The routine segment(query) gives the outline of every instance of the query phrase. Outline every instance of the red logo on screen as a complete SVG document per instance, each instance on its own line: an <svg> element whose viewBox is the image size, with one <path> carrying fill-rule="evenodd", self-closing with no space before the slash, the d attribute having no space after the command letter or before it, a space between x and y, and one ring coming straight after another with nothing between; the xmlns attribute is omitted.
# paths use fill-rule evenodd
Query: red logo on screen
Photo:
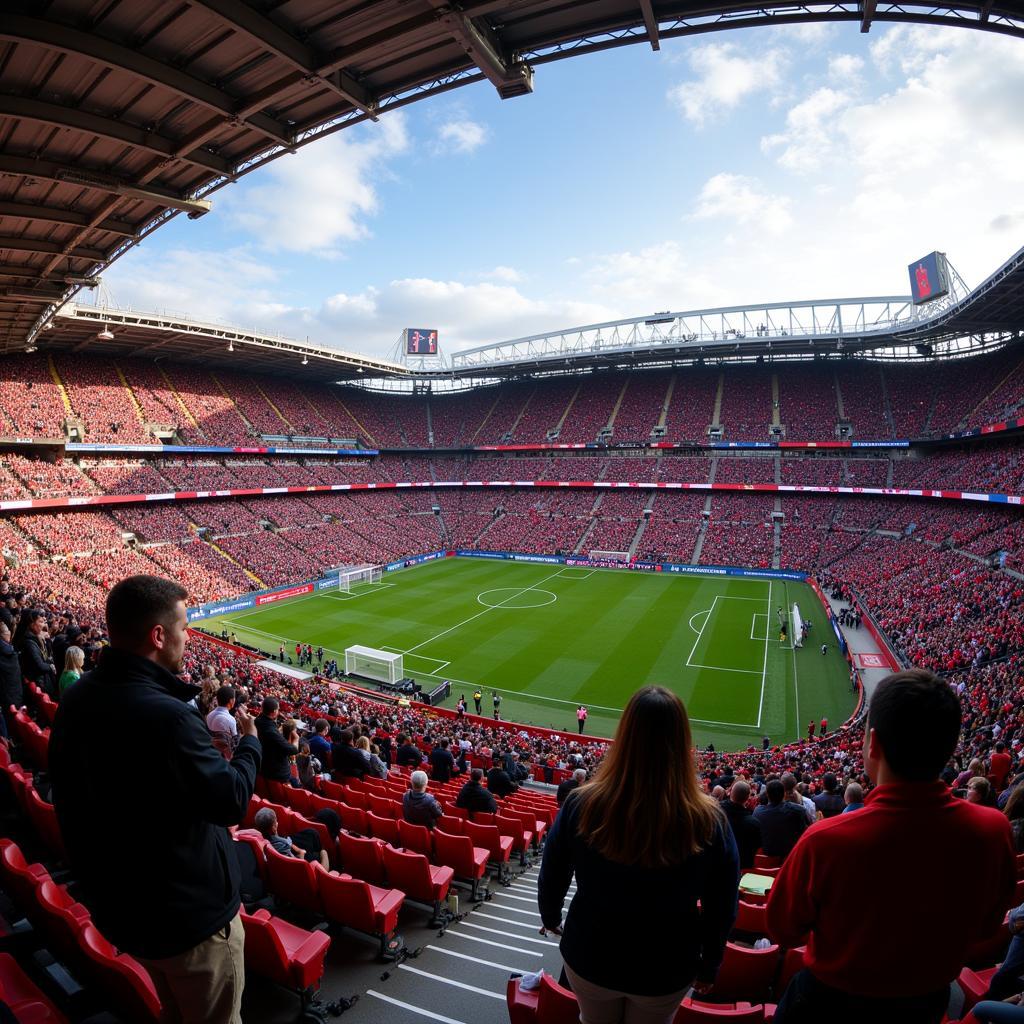
<svg viewBox="0 0 1024 1024"><path fill-rule="evenodd" d="M932 291L928 275L928 270L924 268L923 263L919 263L918 267L915 272L916 281L919 297L924 298L930 295Z"/></svg>

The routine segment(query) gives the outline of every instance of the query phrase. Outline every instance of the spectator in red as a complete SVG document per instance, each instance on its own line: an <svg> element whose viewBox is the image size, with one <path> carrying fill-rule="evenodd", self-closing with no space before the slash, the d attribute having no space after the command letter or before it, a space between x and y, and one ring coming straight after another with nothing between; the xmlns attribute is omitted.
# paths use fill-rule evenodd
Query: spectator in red
<svg viewBox="0 0 1024 1024"><path fill-rule="evenodd" d="M782 866L768 902L768 929L772 939L790 948L806 943L805 966L792 980L776 1011L775 1024L851 1024L869 1019L939 1024L948 1005L950 982L956 978L972 945L996 932L1013 900L1016 881L1015 857L1008 820L996 811L956 799L939 777L956 747L961 727L961 704L950 686L927 670L917 669L888 676L878 685L869 708L864 745L865 769L876 786L857 814L836 816L809 829ZM964 873L951 889L946 866L950 863L986 865L984 871ZM870 888L850 883L855 874L873 879Z"/></svg>
<svg viewBox="0 0 1024 1024"><path fill-rule="evenodd" d="M995 750L990 759L989 771L996 791L1001 791L1005 788L1007 779L1012 766L1012 757L1006 752L1005 745L1001 740L995 744Z"/></svg>
<svg viewBox="0 0 1024 1024"><path fill-rule="evenodd" d="M815 723L813 719L808 723L808 739L812 739L814 737L815 729Z"/></svg>
<svg viewBox="0 0 1024 1024"><path fill-rule="evenodd" d="M827 717L822 717L819 727L819 735L824 736L828 729L828 724Z"/></svg>

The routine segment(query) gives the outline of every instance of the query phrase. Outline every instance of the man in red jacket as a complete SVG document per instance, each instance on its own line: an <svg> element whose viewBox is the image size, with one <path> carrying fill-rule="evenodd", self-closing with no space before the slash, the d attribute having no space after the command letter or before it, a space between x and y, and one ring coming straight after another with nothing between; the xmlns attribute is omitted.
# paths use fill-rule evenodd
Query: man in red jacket
<svg viewBox="0 0 1024 1024"><path fill-rule="evenodd" d="M834 816L811 827L789 855L773 886L767 910L768 930L774 940L790 948L807 943L803 969L793 978L778 1007L774 1024L861 1024L865 1021L938 1024L948 1004L949 988L967 959L970 947L996 933L1013 901L1016 878L1015 854L1008 821L998 811L957 799L938 777L958 743L961 721L960 702L951 688L929 671L917 669L891 675L879 683L870 703L864 741L864 767L875 786L858 814ZM950 873L952 864L977 868Z"/></svg>

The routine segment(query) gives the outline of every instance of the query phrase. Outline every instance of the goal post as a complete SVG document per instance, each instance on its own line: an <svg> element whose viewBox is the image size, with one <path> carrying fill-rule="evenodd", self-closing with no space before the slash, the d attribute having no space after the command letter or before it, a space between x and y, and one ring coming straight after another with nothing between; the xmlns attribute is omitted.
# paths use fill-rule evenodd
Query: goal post
<svg viewBox="0 0 1024 1024"><path fill-rule="evenodd" d="M355 645L345 649L344 654L346 675L352 675L370 679L379 682L394 684L404 678L403 655L359 645Z"/></svg>
<svg viewBox="0 0 1024 1024"><path fill-rule="evenodd" d="M381 566L367 564L353 567L346 567L339 570L338 581L338 590L349 594L354 586L361 584L375 584L381 582L383 571Z"/></svg>
<svg viewBox="0 0 1024 1024"><path fill-rule="evenodd" d="M622 551L596 549L592 549L589 553L589 558L594 561L605 561L630 562L630 555L628 550Z"/></svg>

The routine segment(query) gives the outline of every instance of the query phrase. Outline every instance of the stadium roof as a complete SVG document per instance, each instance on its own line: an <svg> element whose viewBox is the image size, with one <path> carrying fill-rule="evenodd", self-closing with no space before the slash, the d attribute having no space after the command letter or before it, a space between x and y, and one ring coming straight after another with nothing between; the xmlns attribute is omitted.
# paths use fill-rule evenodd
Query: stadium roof
<svg viewBox="0 0 1024 1024"><path fill-rule="evenodd" d="M817 3L657 2L651 0L327 0L202 0L88 0L6 0L0 27L0 352L22 348L57 305L172 216L202 217L218 189L270 161L324 135L426 97L472 82L488 81L506 98L532 92L533 69L553 60L641 41L657 49L661 40L728 28L810 21L855 21L866 32L874 20L964 25L1024 37L1024 4L1019 0L978 0L962 3L886 3L876 0Z"/></svg>

